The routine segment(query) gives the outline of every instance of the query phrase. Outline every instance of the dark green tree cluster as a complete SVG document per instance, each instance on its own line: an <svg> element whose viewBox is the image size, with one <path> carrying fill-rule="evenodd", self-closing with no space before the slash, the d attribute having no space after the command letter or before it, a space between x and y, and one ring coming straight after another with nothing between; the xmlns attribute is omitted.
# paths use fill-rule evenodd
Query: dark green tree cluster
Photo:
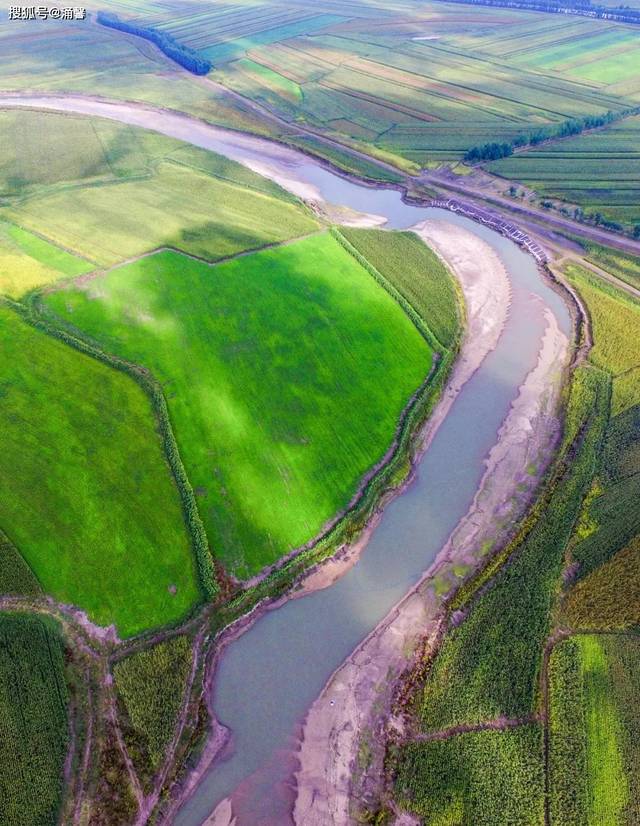
<svg viewBox="0 0 640 826"><path fill-rule="evenodd" d="M471 163L497 160L510 156L515 148L530 146L535 146L547 140L575 136L586 130L603 127L630 115L636 114L640 111L640 107L616 112L609 111L600 115L591 115L565 121L558 125L552 125L540 128L528 134L518 134L509 142L492 142L470 148L464 156L464 160Z"/></svg>
<svg viewBox="0 0 640 826"><path fill-rule="evenodd" d="M122 20L115 15L110 13L99 11L97 15L97 22L104 26L112 28L141 37L152 42L159 47L164 54L189 71L197 75L206 75L212 68L211 62L203 58L195 51L184 45L179 43L172 37L166 33L154 29L141 26Z"/></svg>

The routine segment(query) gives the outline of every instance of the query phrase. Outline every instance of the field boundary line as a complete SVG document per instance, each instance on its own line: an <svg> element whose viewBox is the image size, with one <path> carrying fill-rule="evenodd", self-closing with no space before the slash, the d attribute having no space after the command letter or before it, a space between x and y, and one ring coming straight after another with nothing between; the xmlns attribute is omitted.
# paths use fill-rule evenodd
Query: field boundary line
<svg viewBox="0 0 640 826"><path fill-rule="evenodd" d="M104 351L74 328L67 329L54 323L44 315L40 301L41 293L37 290L27 295L27 304L0 297L0 302L18 314L23 321L41 332L54 338L84 354L126 374L138 384L149 399L159 432L163 452L171 471L180 496L185 524L189 536L196 563L201 594L205 600L213 600L218 596L219 588L216 576L211 548L196 504L195 495L181 458L169 416L167 404L161 385L150 371Z"/></svg>
<svg viewBox="0 0 640 826"><path fill-rule="evenodd" d="M441 741L469 733L488 731L504 731L527 725L538 723L542 722L540 714L533 713L522 717L516 718L498 717L494 719L476 723L460 724L436 731L419 733L409 737L403 742L406 744L426 742Z"/></svg>

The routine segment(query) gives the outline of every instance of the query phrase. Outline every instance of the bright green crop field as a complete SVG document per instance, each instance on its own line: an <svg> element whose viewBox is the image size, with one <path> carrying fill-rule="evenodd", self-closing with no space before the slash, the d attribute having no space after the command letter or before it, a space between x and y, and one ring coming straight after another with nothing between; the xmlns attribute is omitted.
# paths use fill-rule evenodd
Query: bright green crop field
<svg viewBox="0 0 640 826"><path fill-rule="evenodd" d="M38 577L46 593L86 610L92 620L103 625L114 623L122 637L183 617L200 597L194 562L177 489L164 456L148 397L131 378L27 325L12 311L0 305L0 431L2 435L0 466L3 494L0 500L0 525Z"/></svg>
<svg viewBox="0 0 640 826"><path fill-rule="evenodd" d="M252 574L314 537L353 496L362 477L389 449L403 408L431 370L432 352L398 304L331 235L326 233L212 266L167 251L108 272L103 278L48 294L45 306L100 343L103 348L150 369L163 386L181 455L198 500L214 553L239 577Z"/></svg>
<svg viewBox="0 0 640 826"><path fill-rule="evenodd" d="M58 822L63 783L63 765L68 741L67 718L67 688L65 683L63 646L58 625L35 616L2 614L0 618L0 780L1 822L13 826L55 826Z"/></svg>
<svg viewBox="0 0 640 826"><path fill-rule="evenodd" d="M638 659L640 652L640 640L612 635L580 636L562 642L554 649L550 666L550 785L551 823L555 826L590 824L601 826L616 826L636 823L640 809L639 786L637 776L639 718L638 711Z"/></svg>

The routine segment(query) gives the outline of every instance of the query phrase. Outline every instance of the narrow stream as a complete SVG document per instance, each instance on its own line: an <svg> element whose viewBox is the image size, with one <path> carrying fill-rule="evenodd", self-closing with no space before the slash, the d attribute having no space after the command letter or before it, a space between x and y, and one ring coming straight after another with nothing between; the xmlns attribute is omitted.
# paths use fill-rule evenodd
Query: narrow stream
<svg viewBox="0 0 640 826"><path fill-rule="evenodd" d="M134 104L111 104L78 97L17 96L0 100L0 105L25 105L106 117L161 132L230 157L276 180L297 194L309 197L310 188L327 202L386 217L388 227L405 228L427 218L458 224L484 239L502 258L512 283L512 303L505 328L498 345L461 392L420 463L415 482L388 507L358 563L333 586L288 603L263 615L247 632L227 647L219 666L213 698L214 713L233 733L224 761L215 764L177 816L175 826L200 826L220 801L232 794L238 826L288 823L292 792L290 780L296 742L307 710L334 671L428 567L470 505L484 469L483 462L524 379L535 364L544 329L543 308L551 308L562 330L569 335L571 324L567 309L557 294L543 281L532 258L510 241L472 221L446 211L406 205L396 190L367 188L339 176L304 155L265 140L226 131L171 112L151 112Z"/></svg>

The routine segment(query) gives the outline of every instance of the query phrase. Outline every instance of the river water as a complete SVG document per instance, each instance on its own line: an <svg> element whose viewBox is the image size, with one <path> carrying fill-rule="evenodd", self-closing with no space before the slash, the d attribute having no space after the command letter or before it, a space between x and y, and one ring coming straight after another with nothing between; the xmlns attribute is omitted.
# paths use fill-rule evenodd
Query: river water
<svg viewBox="0 0 640 826"><path fill-rule="evenodd" d="M287 603L264 614L250 629L227 647L220 661L214 687L213 708L217 718L233 732L224 760L215 764L175 819L176 826L200 826L221 800L232 794L238 826L281 825L290 822L288 811L292 799L291 776L296 743L306 712L333 672L427 569L471 503L485 467L483 461L496 441L497 432L530 369L534 367L544 330L543 308L550 308L567 336L571 326L568 310L557 294L544 282L532 258L507 239L467 219L447 211L406 205L397 190L361 186L336 174L304 155L255 137L239 135L172 112L151 112L134 104L111 104L84 97L19 97L2 99L3 106L11 103L100 116L151 129L230 157L280 182L297 195L320 197L330 203L386 217L388 227L405 228L427 218L452 222L483 238L502 258L511 281L512 301L506 325L497 346L462 390L419 465L414 483L387 507L360 560L333 586Z"/></svg>

